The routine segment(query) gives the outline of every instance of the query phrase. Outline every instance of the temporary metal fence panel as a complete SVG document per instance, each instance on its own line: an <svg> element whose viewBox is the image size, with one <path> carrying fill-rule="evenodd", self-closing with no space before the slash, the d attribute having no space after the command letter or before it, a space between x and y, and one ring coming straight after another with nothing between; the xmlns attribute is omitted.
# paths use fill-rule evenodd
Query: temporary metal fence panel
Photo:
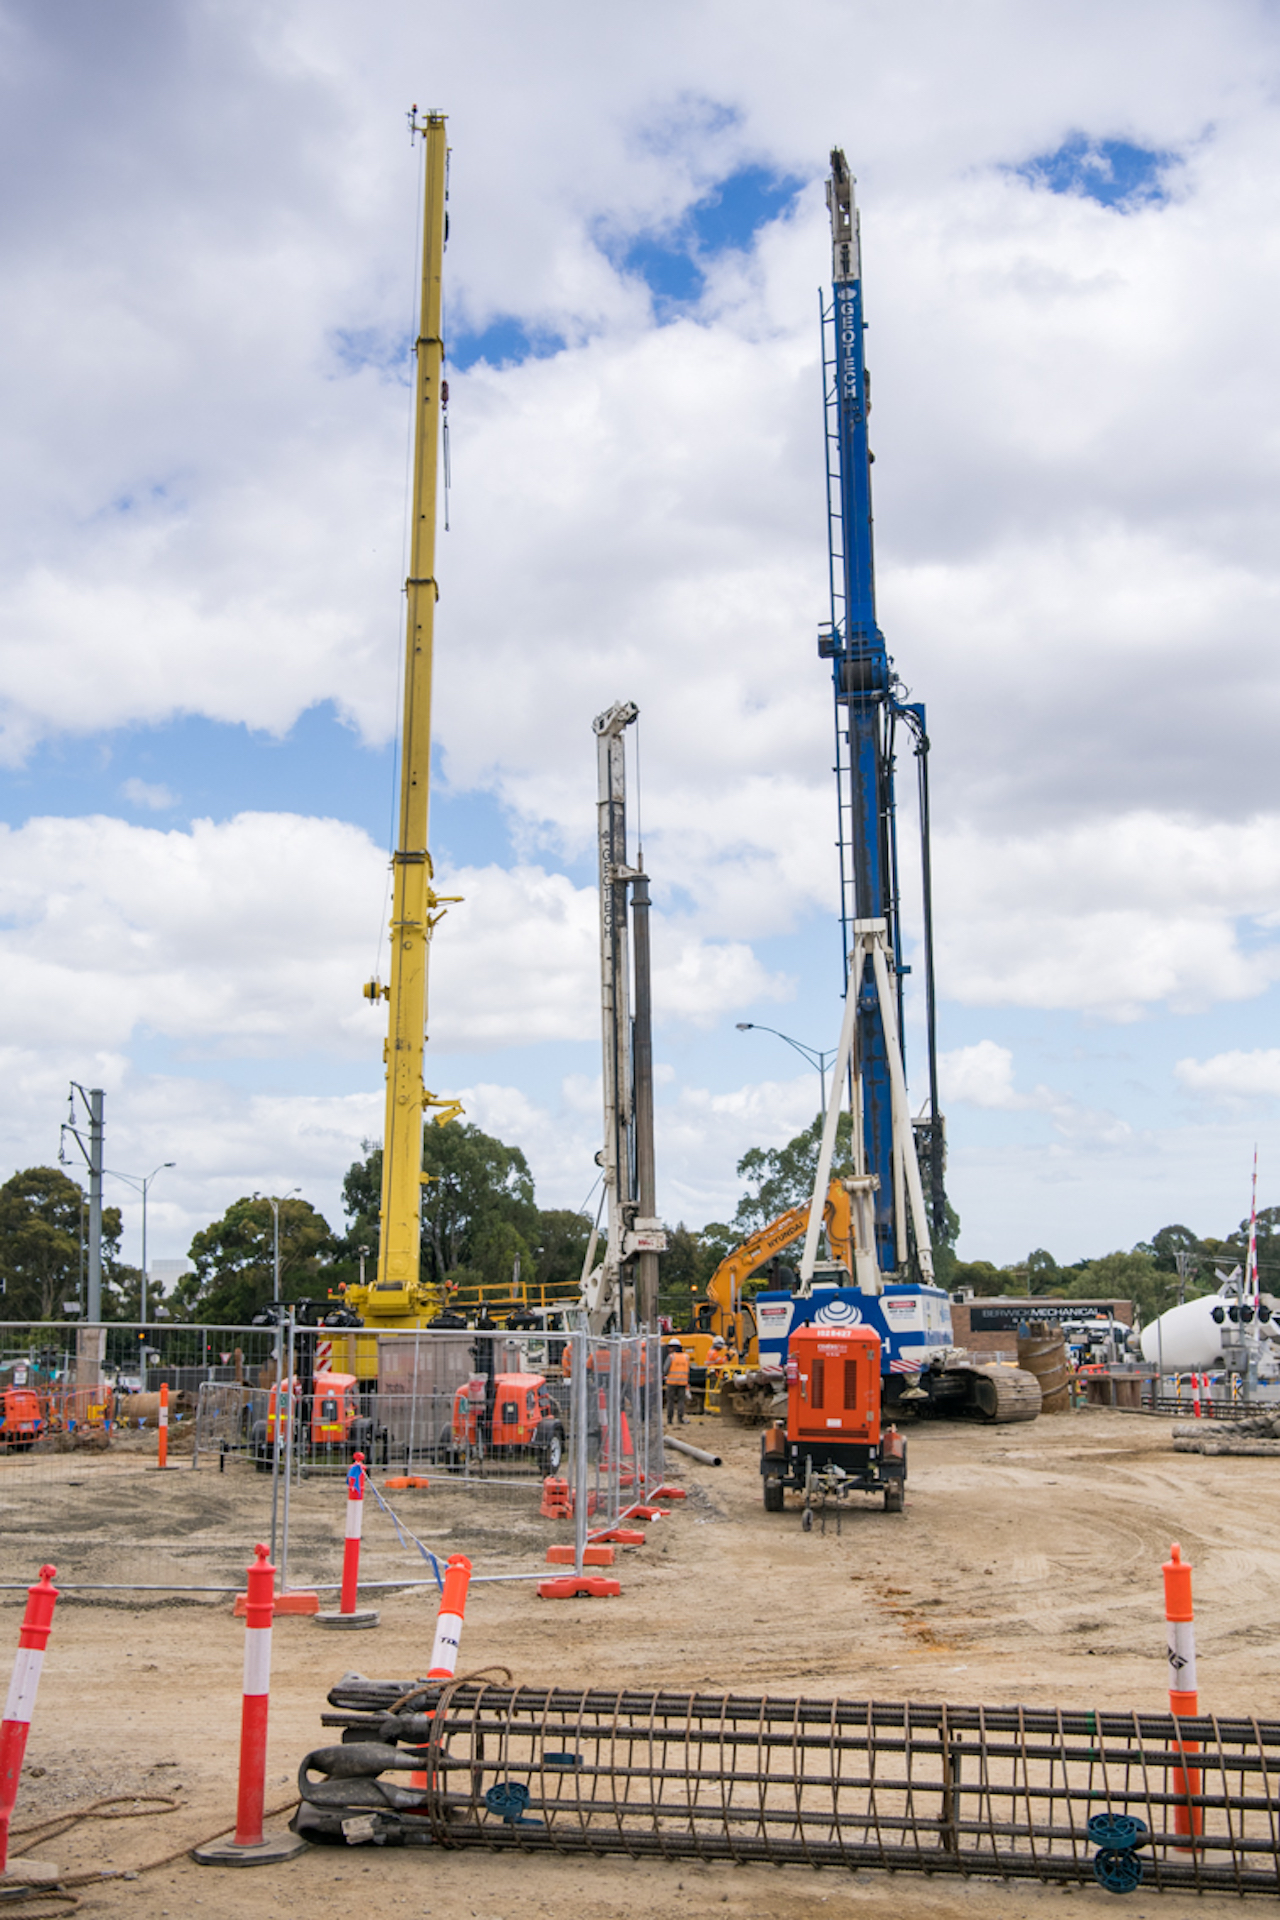
<svg viewBox="0 0 1280 1920"><path fill-rule="evenodd" d="M223 1370L255 1375L271 1365L275 1330L115 1323L92 1329L75 1323L1 1323L0 1339L0 1581L20 1581L40 1559L54 1559L67 1585L151 1588L238 1582L242 1574L245 1535L269 1524L270 1482L237 1501L209 1501L180 1470L191 1462L200 1377ZM158 1384L171 1384L169 1418L170 1473L157 1480ZM151 1392L136 1391L145 1378Z"/></svg>
<svg viewBox="0 0 1280 1920"><path fill-rule="evenodd" d="M645 1692L372 1682L350 1675L331 1691L324 1725L343 1728L345 1745L316 1750L299 1772L307 1819L322 1826L359 1814L374 1838L421 1838L448 1845L583 1854L906 1870L1076 1883L1097 1880L1111 1891L1179 1890L1280 1893L1280 1723L1153 1714ZM426 1791L411 1790L410 1770L426 1777Z"/></svg>
<svg viewBox="0 0 1280 1920"><path fill-rule="evenodd" d="M635 1508L647 1504L663 1481L661 1355L658 1337L645 1335L600 1337L581 1335L574 1347L574 1361L580 1351L585 1357L584 1419L586 1436L584 1474L589 1533L614 1528Z"/></svg>

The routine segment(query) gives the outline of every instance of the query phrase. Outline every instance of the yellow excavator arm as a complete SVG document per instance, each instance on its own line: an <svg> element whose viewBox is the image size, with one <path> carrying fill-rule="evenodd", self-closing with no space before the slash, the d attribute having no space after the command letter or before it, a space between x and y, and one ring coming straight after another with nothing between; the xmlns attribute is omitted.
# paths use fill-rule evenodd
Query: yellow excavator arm
<svg viewBox="0 0 1280 1920"><path fill-rule="evenodd" d="M767 1224L725 1256L707 1283L706 1292L712 1307L709 1316L711 1335L720 1334L731 1344L744 1365L758 1364L755 1318L750 1306L743 1303L742 1287L758 1267L805 1234L809 1210L808 1203L802 1203ZM853 1271L853 1230L850 1198L841 1182L831 1181L824 1206L824 1225L832 1257Z"/></svg>

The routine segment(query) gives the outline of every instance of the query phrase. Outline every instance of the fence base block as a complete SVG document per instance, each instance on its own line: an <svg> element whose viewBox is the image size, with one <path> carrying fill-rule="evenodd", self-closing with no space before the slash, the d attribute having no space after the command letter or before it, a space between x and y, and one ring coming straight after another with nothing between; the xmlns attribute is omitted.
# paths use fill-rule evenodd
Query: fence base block
<svg viewBox="0 0 1280 1920"><path fill-rule="evenodd" d="M655 1500L685 1500L687 1496L687 1490L673 1485L663 1484L654 1489L651 1497Z"/></svg>
<svg viewBox="0 0 1280 1920"><path fill-rule="evenodd" d="M618 1597L622 1591L618 1579L599 1576L575 1576L545 1580L538 1584L538 1594L540 1598L559 1599L571 1599L581 1597Z"/></svg>
<svg viewBox="0 0 1280 1920"><path fill-rule="evenodd" d="M298 1591L275 1596L273 1612L275 1617L283 1615L316 1615L319 1611L318 1595L314 1592ZM246 1596L242 1591L236 1597L233 1609L233 1618L243 1618L246 1614Z"/></svg>
<svg viewBox="0 0 1280 1920"><path fill-rule="evenodd" d="M401 1490L408 1489L427 1489L430 1484L429 1477L420 1475L400 1475L386 1478L383 1483L385 1489Z"/></svg>
<svg viewBox="0 0 1280 1920"><path fill-rule="evenodd" d="M233 1841L218 1841L191 1849L190 1858L199 1864L215 1866L244 1867L282 1863L310 1850L305 1840L290 1832L266 1835L261 1842L254 1845L240 1845Z"/></svg>
<svg viewBox="0 0 1280 1920"><path fill-rule="evenodd" d="M670 1516L669 1511L648 1505L639 1505L631 1508L626 1517L648 1521L655 1520Z"/></svg>
<svg viewBox="0 0 1280 1920"><path fill-rule="evenodd" d="M610 1566L614 1563L615 1555L613 1545L595 1544L584 1547L584 1565ZM575 1558L575 1550L573 1546L566 1544L549 1546L546 1556L547 1562L551 1564L572 1566Z"/></svg>
<svg viewBox="0 0 1280 1920"><path fill-rule="evenodd" d="M599 1532L594 1537L597 1542L611 1542L618 1545L637 1546L645 1544L648 1536L641 1530L632 1528L617 1527Z"/></svg>
<svg viewBox="0 0 1280 1920"><path fill-rule="evenodd" d="M381 1616L376 1608L358 1608L348 1614L337 1610L315 1611L312 1622L322 1627L341 1630L357 1630L377 1628Z"/></svg>

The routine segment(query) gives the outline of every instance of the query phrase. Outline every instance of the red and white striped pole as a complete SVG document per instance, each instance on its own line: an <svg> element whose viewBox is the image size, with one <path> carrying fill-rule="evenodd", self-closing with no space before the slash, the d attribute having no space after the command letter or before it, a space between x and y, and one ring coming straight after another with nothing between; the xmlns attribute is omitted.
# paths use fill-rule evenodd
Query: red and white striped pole
<svg viewBox="0 0 1280 1920"><path fill-rule="evenodd" d="M473 1564L465 1555L451 1555L447 1564L438 1611L435 1636L427 1678L448 1681L455 1677L460 1648L460 1638L464 1620L466 1600ZM425 1789L432 1785L428 1772L418 1771L410 1775L410 1787Z"/></svg>
<svg viewBox="0 0 1280 1920"><path fill-rule="evenodd" d="M234 1838L230 1841L216 1841L193 1850L192 1857L201 1864L241 1865L272 1862L290 1858L307 1844L292 1833L264 1837L265 1784L275 1570L266 1545L255 1545L255 1563L246 1570L246 1622L238 1790Z"/></svg>
<svg viewBox="0 0 1280 1920"><path fill-rule="evenodd" d="M340 1612L348 1616L356 1611L364 1505L364 1484L366 1473L363 1452L356 1452L348 1476L348 1492L340 1605Z"/></svg>
<svg viewBox="0 0 1280 1920"><path fill-rule="evenodd" d="M57 1568L47 1564L40 1569L38 1584L28 1587L28 1599L20 1633L18 1649L0 1731L0 1872L6 1870L10 1823L16 1799L38 1685L58 1594L52 1584Z"/></svg>
<svg viewBox="0 0 1280 1920"><path fill-rule="evenodd" d="M1175 1718L1198 1716L1198 1708L1191 1564L1182 1560L1180 1544L1174 1542L1171 1548L1171 1559L1163 1565L1170 1674L1169 1707ZM1178 1767L1170 1771L1171 1792L1187 1797L1174 1807L1174 1831L1189 1838L1203 1832L1203 1807L1190 1805L1190 1798L1201 1791L1202 1772ZM1176 1750L1187 1756L1201 1752L1198 1741L1184 1741L1175 1734Z"/></svg>
<svg viewBox="0 0 1280 1920"><path fill-rule="evenodd" d="M160 1399L158 1421L158 1464L160 1469L165 1469L167 1465L169 1413L169 1384L163 1383L160 1389Z"/></svg>
<svg viewBox="0 0 1280 1920"><path fill-rule="evenodd" d="M255 1545L255 1564L247 1570L247 1594L240 1760L235 1845L242 1847L262 1844L265 1797L265 1779L275 1568L270 1564L268 1547Z"/></svg>
<svg viewBox="0 0 1280 1920"><path fill-rule="evenodd" d="M380 1617L378 1609L358 1606L359 1567L364 1508L365 1485L368 1474L364 1453L357 1451L348 1473L344 1550L339 1609L317 1612L313 1617L315 1624L324 1628L357 1629L378 1627Z"/></svg>

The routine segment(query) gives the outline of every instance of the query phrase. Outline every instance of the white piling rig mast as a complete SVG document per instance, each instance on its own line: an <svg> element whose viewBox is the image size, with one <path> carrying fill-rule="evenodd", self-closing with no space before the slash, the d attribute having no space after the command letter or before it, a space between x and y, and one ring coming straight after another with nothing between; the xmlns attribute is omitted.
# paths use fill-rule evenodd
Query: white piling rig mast
<svg viewBox="0 0 1280 1920"><path fill-rule="evenodd" d="M655 1212L648 992L648 881L642 870L627 865L625 730L639 715L634 702L619 702L594 719L598 772L597 828L599 879L604 1144L597 1158L604 1180L607 1233L603 1258L595 1265L599 1234L593 1227L583 1267L582 1298L590 1331L600 1333L611 1327L656 1326L658 1253L665 1249L665 1236ZM637 1009L633 1025L629 894L632 889L636 916ZM635 1291L628 1311L625 1283L628 1268L634 1271Z"/></svg>

